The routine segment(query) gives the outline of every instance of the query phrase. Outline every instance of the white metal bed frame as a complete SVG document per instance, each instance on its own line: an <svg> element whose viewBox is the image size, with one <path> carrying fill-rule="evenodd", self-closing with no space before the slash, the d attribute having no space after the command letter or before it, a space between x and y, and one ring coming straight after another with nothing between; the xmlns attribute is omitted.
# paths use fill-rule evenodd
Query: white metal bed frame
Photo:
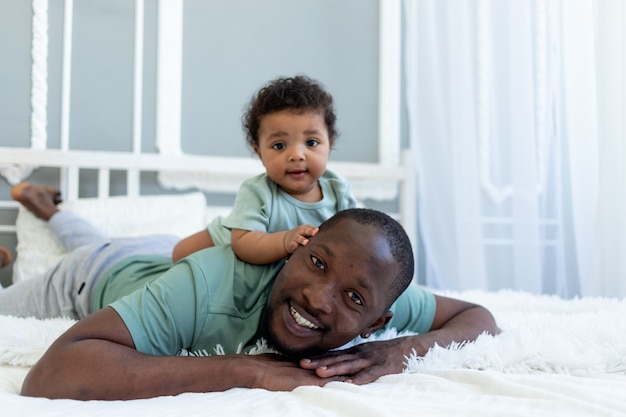
<svg viewBox="0 0 626 417"><path fill-rule="evenodd" d="M110 171L125 171L127 181L126 192L128 196L140 195L140 172L159 172L159 178L172 187L179 188L192 186L207 192L235 193L244 179L262 172L261 162L249 157L199 156L184 154L180 150L180 129L182 70L182 0L159 0L157 79L157 121L155 142L160 153L141 153L143 42L144 0L135 0L135 39L132 152L84 151L70 149L69 137L73 4L73 0L65 0L64 33L61 104L61 149L46 149L47 101L46 67L47 53L47 12L48 0L33 0L33 11L31 148L0 147L0 171L11 184L27 177L34 167L52 167L61 169L61 190L66 200L79 198L80 173L82 169L94 169L98 171L97 197L105 198L110 194ZM416 188L416 173L407 161L411 152L401 147L400 134L400 38L401 0L380 0L380 63L379 95L380 99L379 114L379 163L331 162L328 166L351 181L357 198L390 201L397 201L398 213L391 213L404 225L415 246L417 229ZM193 173L203 179L200 183L184 175L182 180L173 173ZM0 209L12 209L18 206L12 201L0 201ZM0 225L0 233L15 233L15 225Z"/></svg>

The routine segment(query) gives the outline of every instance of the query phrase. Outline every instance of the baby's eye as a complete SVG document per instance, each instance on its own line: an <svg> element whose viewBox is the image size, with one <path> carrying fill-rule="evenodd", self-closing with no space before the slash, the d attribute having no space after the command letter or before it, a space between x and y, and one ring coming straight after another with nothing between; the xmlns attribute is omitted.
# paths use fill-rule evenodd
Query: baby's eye
<svg viewBox="0 0 626 417"><path fill-rule="evenodd" d="M347 293L351 300L358 305L363 305L363 301L359 295L356 292L352 291L347 291Z"/></svg>
<svg viewBox="0 0 626 417"><path fill-rule="evenodd" d="M323 262L318 258L317 257L312 255L311 258L312 261L315 266L316 267L321 270L323 271L325 270L325 266Z"/></svg>
<svg viewBox="0 0 626 417"><path fill-rule="evenodd" d="M272 145L272 148L277 150L281 150L285 148L285 144L281 143L277 143Z"/></svg>
<svg viewBox="0 0 626 417"><path fill-rule="evenodd" d="M310 139L306 141L306 145L310 147L316 147L319 143L319 141L315 139Z"/></svg>

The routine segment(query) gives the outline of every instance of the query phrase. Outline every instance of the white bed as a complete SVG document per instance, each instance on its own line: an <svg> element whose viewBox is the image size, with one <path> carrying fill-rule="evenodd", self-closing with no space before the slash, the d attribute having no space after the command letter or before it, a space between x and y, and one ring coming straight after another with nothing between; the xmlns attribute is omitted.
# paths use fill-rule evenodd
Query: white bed
<svg viewBox="0 0 626 417"><path fill-rule="evenodd" d="M334 382L324 387L301 387L291 392L272 392L263 390L235 389L219 393L192 394L133 401L92 401L52 400L21 397L18 392L28 370L56 337L74 322L65 319L44 320L0 316L0 405L12 416L155 415L228 415L232 417L255 415L368 416L428 415L433 416L489 416L626 416L626 300L593 298L567 300L512 291L490 292L474 291L445 294L482 304L491 310L503 332L497 336L481 336L477 341L448 349L434 348L422 359L408 357L406 373L384 377L364 387ZM191 232L204 225L208 218L224 208L207 207L204 193L192 192L186 194L77 199L62 203L63 209L75 210L111 235L132 235L156 232ZM45 223L21 208L15 222L19 241L18 256L13 265L15 280L27 279L62 256L62 250L46 229ZM71 160L73 154L58 153L59 160L66 156Z"/></svg>
<svg viewBox="0 0 626 417"><path fill-rule="evenodd" d="M626 361L626 327L623 318L626 313L626 301L592 298L573 300L515 292L488 293L477 291L449 294L481 303L491 309L504 332L496 337L482 336L475 342L458 349L434 349L422 360L410 360L406 373L384 377L363 387L342 383L332 383L324 387L301 387L291 392L273 392L257 389L234 389L219 393L191 394L142 400L109 402L35 399L17 395L28 368L59 333L71 325L72 321L22 319L0 316L0 405L12 416L54 416L140 415L163 416L228 415L233 417L254 415L343 416L397 416L402 415L459 416L626 416Z"/></svg>
<svg viewBox="0 0 626 417"><path fill-rule="evenodd" d="M60 319L46 321L0 316L0 414L14 416L182 415L227 415L231 417L256 415L371 416L428 415L433 416L626 416L626 300L588 298L569 300L510 291L494 293L475 291L449 295L480 303L492 310L503 333L497 336L482 336L475 342L449 349L435 348L424 359L408 358L406 373L384 377L364 387L335 382L323 387L302 387L290 392L269 392L264 390L234 389L220 393L192 394L133 401L81 401L26 398L17 394L28 370L48 346L72 321ZM63 137L59 148L49 149L39 143L42 111L33 88L33 147L0 147L0 171L9 183L27 179L32 167L47 167L60 170L58 186L66 199L62 207L79 212L111 235L134 235L169 231L183 236L201 229L211 217L229 209L206 198L213 192L234 194L242 180L261 171L261 166L252 158L183 155L169 152L143 153L137 139L141 132L134 132L129 152L73 150ZM391 201L391 214L403 223L414 243L417 239L417 215L414 171L405 161L405 151L394 141L382 143L379 163L350 163L334 162L329 165L352 182L357 197L364 201ZM0 225L0 233L17 233L18 245L11 250L18 255L13 264L13 281L27 279L63 255L62 251L40 221L21 209L15 223ZM192 191L174 195L141 195L141 172L158 172L165 193L174 188L184 188ZM78 198L84 170L98 171L95 198ZM124 171L126 178L126 195L111 197L111 172ZM396 13L399 2L381 1L381 27L394 27L385 17ZM164 137L172 125L158 123L155 140ZM9 200L0 202L0 208L17 211L19 206ZM36 0L32 3L39 20L46 14L37 8L43 1ZM381 79L389 76L396 68L381 67ZM389 126L387 116L381 115L381 126Z"/></svg>

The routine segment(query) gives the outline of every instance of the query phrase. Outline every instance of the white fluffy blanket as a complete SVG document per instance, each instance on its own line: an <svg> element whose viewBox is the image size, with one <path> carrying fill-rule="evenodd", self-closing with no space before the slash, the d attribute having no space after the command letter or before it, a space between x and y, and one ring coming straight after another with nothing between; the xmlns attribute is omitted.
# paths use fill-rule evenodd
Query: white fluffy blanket
<svg viewBox="0 0 626 417"><path fill-rule="evenodd" d="M161 415L210 415L248 416L252 415L379 416L418 415L441 416L502 416L589 416L626 416L626 300L591 298L569 300L507 291L491 293L477 291L444 294L483 304L493 312L503 332L495 337L484 335L474 342L446 349L435 347L423 358L408 358L405 374L387 376L363 387L334 382L324 387L302 387L290 392L275 393L262 390L233 389L223 393L189 394L145 400L117 402L54 400L24 398L16 394L28 369L58 335L74 322L66 320L43 321L0 316L0 404L13 415Z"/></svg>

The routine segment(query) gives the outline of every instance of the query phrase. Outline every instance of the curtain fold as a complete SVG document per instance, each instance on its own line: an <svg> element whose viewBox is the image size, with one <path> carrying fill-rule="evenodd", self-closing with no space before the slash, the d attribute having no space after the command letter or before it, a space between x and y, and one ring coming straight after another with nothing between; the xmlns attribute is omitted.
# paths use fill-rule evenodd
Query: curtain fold
<svg viewBox="0 0 626 417"><path fill-rule="evenodd" d="M626 266L623 241L626 223L619 215L625 212L625 137L624 4L618 0L559 0L507 1L405 0L405 75L408 134L418 170L420 231L425 265L418 282L432 287L456 290L508 288L570 297L589 294L612 296L626 296Z"/></svg>
<svg viewBox="0 0 626 417"><path fill-rule="evenodd" d="M594 230L594 241L596 245L593 249L592 279L583 283L584 292L595 295L616 294L626 296L626 258L624 251L626 247L626 56L626 4L621 0L610 0L598 3L596 11L597 37L598 118L598 131L600 139L599 154L599 188L598 215Z"/></svg>

